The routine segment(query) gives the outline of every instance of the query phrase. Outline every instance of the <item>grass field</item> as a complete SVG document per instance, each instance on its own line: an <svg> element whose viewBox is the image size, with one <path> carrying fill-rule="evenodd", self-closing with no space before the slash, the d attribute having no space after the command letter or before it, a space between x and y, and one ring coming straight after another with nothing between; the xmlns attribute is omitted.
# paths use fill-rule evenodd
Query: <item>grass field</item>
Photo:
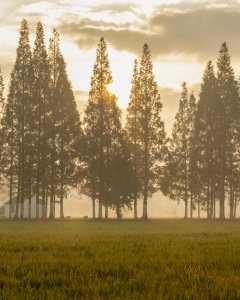
<svg viewBox="0 0 240 300"><path fill-rule="evenodd" d="M44 222L0 221L0 299L171 299L240 299L240 222L221 222L170 220L141 222L123 221L96 222L90 221L70 220L66 221Z"/></svg>

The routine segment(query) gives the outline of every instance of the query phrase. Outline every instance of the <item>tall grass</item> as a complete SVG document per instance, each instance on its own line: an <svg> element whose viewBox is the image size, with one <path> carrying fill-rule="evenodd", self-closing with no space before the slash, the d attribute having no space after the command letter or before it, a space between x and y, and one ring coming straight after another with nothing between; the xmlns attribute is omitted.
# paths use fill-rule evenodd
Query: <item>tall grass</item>
<svg viewBox="0 0 240 300"><path fill-rule="evenodd" d="M167 220L165 221L134 222L130 221L120 222L67 221L61 222L40 222L0 221L0 299L7 299L240 299L240 223L220 222Z"/></svg>

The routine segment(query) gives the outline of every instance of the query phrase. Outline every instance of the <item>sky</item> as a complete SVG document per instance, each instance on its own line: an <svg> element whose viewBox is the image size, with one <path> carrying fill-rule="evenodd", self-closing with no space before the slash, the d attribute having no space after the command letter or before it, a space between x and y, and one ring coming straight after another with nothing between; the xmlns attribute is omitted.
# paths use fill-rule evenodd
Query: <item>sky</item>
<svg viewBox="0 0 240 300"><path fill-rule="evenodd" d="M240 0L217 1L169 0L79 0L47 0L43 1L23 0L0 0L0 63L6 84L15 59L15 53L18 41L18 33L21 20L25 17L29 22L31 33L31 43L33 44L37 20L42 21L44 25L47 45L53 28L59 31L61 38L61 46L67 65L69 75L79 103L87 99L91 76L95 59L96 49L100 37L104 36L108 44L109 56L114 81L109 89L117 95L121 109L126 109L129 97L134 58L140 59L143 44L147 42L151 49L155 76L163 102L163 119L165 120L167 132L170 133L177 107L181 85L183 81L187 82L190 90L194 90L197 97L199 90L199 86L204 69L208 60L216 61L221 43L226 41L229 46L236 75L240 75Z"/></svg>
<svg viewBox="0 0 240 300"><path fill-rule="evenodd" d="M8 84L9 76L14 63L20 23L23 18L28 20L30 27L32 46L35 38L36 23L40 20L44 26L47 45L53 29L57 29L61 38L61 48L67 64L68 73L81 110L87 98L98 41L103 36L108 44L109 56L114 81L109 89L117 95L120 107L125 110L127 106L130 92L134 58L140 59L143 44L148 43L151 49L155 78L158 84L163 104L162 118L165 122L166 130L170 134L176 112L178 107L181 85L183 81L187 82L190 91L194 91L196 96L198 96L201 80L206 63L211 59L215 64L222 41L227 42L229 47L236 76L240 76L240 0L215 1L207 0L129 0L45 0L41 1L25 0L0 0L0 63L6 85Z"/></svg>

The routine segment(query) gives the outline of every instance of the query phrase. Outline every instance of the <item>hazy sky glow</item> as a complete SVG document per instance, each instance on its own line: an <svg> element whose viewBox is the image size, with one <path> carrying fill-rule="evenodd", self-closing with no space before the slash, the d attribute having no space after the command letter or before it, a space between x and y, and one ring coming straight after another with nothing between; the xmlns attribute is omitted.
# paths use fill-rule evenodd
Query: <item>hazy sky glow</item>
<svg viewBox="0 0 240 300"><path fill-rule="evenodd" d="M61 36L61 45L68 67L69 75L75 91L78 91L78 100L86 100L90 79L95 58L96 46L100 37L104 36L109 46L109 54L114 81L110 89L118 96L121 107L126 108L128 102L133 63L134 58L139 57L143 43L147 42L151 47L155 73L164 105L164 117L167 122L166 127L170 129L177 106L179 89L182 81L186 81L190 87L196 90L200 81L205 64L209 59L216 61L220 44L224 41L228 42L237 75L239 73L240 43L239 31L240 27L240 1L229 0L221 1L139 0L126 1L88 0L48 0L44 1L22 0L0 1L0 63L2 67L5 80L7 82L15 57L15 50L17 46L19 25L23 17L29 21L31 32L31 39L33 43L37 20L41 20L44 24L47 43L52 30L56 26Z"/></svg>

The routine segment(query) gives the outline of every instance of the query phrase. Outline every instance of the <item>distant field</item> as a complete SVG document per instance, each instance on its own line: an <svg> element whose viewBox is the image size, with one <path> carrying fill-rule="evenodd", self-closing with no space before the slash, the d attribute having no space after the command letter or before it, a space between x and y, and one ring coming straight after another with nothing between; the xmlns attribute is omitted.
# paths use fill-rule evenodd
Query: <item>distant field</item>
<svg viewBox="0 0 240 300"><path fill-rule="evenodd" d="M0 299L128 299L240 299L240 222L220 222L171 220L140 222L124 221L95 222L91 221L69 220L61 222L55 221L24 222L18 221L0 221Z"/></svg>

